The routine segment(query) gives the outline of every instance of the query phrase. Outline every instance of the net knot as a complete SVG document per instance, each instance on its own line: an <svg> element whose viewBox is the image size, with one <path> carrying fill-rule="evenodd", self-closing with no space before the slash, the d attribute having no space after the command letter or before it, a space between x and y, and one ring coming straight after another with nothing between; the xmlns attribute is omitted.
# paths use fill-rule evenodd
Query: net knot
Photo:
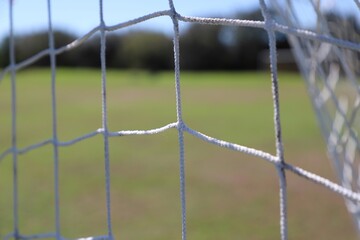
<svg viewBox="0 0 360 240"><path fill-rule="evenodd" d="M104 133L105 132L104 128L100 128L95 131L98 133Z"/></svg>

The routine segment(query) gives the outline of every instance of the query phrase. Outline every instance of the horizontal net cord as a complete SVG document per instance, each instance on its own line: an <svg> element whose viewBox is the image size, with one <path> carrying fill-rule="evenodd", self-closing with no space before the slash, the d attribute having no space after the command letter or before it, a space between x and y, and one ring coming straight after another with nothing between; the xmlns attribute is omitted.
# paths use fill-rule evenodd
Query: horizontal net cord
<svg viewBox="0 0 360 240"><path fill-rule="evenodd" d="M268 153L252 148L247 147L234 143L229 142L208 136L200 132L194 130L188 127L183 123L183 131L185 131L196 137L209 143L213 144L250 155L262 158L268 161L273 163L277 161L276 157ZM4 151L0 156L0 162L8 155L14 152L20 154L24 154L28 152L49 144L55 144L62 147L70 146L75 144L83 140L88 139L100 134L104 134L104 129L99 129L89 133L73 139L68 141L60 141L56 142L52 139L48 139L32 145L23 148L15 149L10 148ZM175 122L176 123L171 123L162 127L148 130L128 130L113 132L108 132L108 137L117 137L133 135L149 135L158 134L166 131L172 128L179 128L179 124Z"/></svg>
<svg viewBox="0 0 360 240"><path fill-rule="evenodd" d="M44 233L29 235L19 235L17 236L19 240L23 240L42 239L54 238L57 236L55 232L53 233ZM99 236L83 237L71 239L60 236L60 239L63 240L107 240L112 239L108 236L102 235L104 236ZM4 240L9 240L13 238L14 238L15 234L14 233L10 233L4 237Z"/></svg>
<svg viewBox="0 0 360 240"><path fill-rule="evenodd" d="M228 18L216 18L198 17L186 16L178 15L178 19L183 22L194 23L210 25L221 25L226 26L249 27L260 28L265 29L265 23L264 21L250 20L232 19Z"/></svg>
<svg viewBox="0 0 360 240"><path fill-rule="evenodd" d="M104 30L109 31L113 31L128 27L135 25L139 23L147 21L151 19L163 16L170 16L170 18L173 14L171 10L162 10L164 11L159 11L155 12L127 21L117 24L104 27Z"/></svg>
<svg viewBox="0 0 360 240"><path fill-rule="evenodd" d="M28 152L49 144L52 144L63 147L74 145L78 142L94 137L100 134L104 134L104 130L101 128L97 130L83 135L74 139L66 141L56 141L53 139L47 139L37 143L22 148L16 149L9 148L0 154L0 163L8 155L14 152L21 154L24 154ZM174 122L176 123L171 123L162 127L153 129L145 130L126 130L114 132L108 132L108 136L111 137L135 135L151 135L160 133L172 128L177 128L178 123Z"/></svg>
<svg viewBox="0 0 360 240"><path fill-rule="evenodd" d="M90 236L92 237L77 238L73 240L109 240L113 239L112 237L108 236Z"/></svg>
<svg viewBox="0 0 360 240"><path fill-rule="evenodd" d="M317 41L321 41L333 44L337 46L349 49L360 52L359 46L360 44L326 35L324 35L308 30L292 27L286 25L280 24L272 20L271 29L274 31L280 32L286 34L288 34L303 38ZM244 20L237 19L219 18L196 17L178 15L178 20L185 22L212 25L236 26L239 27L252 27L266 29L265 21Z"/></svg>
<svg viewBox="0 0 360 240"><path fill-rule="evenodd" d="M134 25L155 18L163 16L172 16L172 10L165 10L156 12L118 24L110 26L97 26L81 37L66 45L56 49L54 53L57 55L73 49L80 46L88 39L103 28L106 31L114 31ZM325 35L319 34L309 30L300 29L295 27L291 27L274 22L272 29L278 32L316 41L321 41L336 45L336 46L349 49L356 51L360 51L360 44ZM245 20L222 18L213 18L199 17L183 16L176 13L176 17L179 21L192 23L218 25L244 27L252 27L266 29L264 21ZM12 66L6 66L0 74L0 84L7 73L12 69L17 71L28 66L51 53L50 49L45 49L27 59Z"/></svg>
<svg viewBox="0 0 360 240"><path fill-rule="evenodd" d="M276 165L281 164L276 156L274 156L269 153L237 144L214 138L194 130L183 124L182 127L184 132L187 132L197 138L206 142L222 147L266 160L266 161ZM356 201L360 201L360 194L343 187L342 186L322 177L294 165L287 163L282 163L283 167L299 176L303 177L308 180L318 184L349 199ZM178 123L171 123L159 128L147 130L130 130L114 132L109 132L109 136L113 137L117 137L133 135L149 135L161 133L173 128L178 128ZM98 130L87 134L86 134L81 137L65 142L58 142L58 146L64 147L69 146L81 141L95 136L103 132ZM22 149L15 151L20 155L30 151L52 143L53 141L49 139ZM0 163L5 157L13 152L13 149L8 149L0 155Z"/></svg>
<svg viewBox="0 0 360 240"><path fill-rule="evenodd" d="M161 133L169 129L178 127L178 123L176 122L165 125L165 126L162 127L148 130L126 130L115 132L110 132L109 135L111 137L119 136L138 135L151 135ZM104 131L101 129L97 130L100 131Z"/></svg>

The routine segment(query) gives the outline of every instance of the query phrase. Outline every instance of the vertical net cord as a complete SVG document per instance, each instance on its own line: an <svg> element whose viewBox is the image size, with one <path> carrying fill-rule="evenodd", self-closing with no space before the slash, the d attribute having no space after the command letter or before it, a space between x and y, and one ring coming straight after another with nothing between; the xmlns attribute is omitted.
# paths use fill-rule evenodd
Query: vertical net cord
<svg viewBox="0 0 360 240"><path fill-rule="evenodd" d="M276 37L273 28L274 23L272 18L266 5L264 0L259 0L262 13L265 23L265 28L268 34L270 55L270 67L272 82L272 86L274 110L274 121L276 141L276 154L278 159L278 163L276 166L280 182L280 193L279 191L280 199L280 230L281 240L288 240L287 211L287 193L286 178L284 166L284 155L282 137L281 131L280 112L279 95L279 91L277 69Z"/></svg>
<svg viewBox="0 0 360 240"><path fill-rule="evenodd" d="M110 170L109 147L109 133L108 126L107 103L107 96L106 73L106 44L105 27L106 27L103 16L103 1L99 0L100 22L100 31L101 37L100 41L101 47L100 51L101 65L101 72L102 94L102 124L104 143L104 154L105 174L106 196L107 221L108 235L109 239L113 239L111 213L110 175Z"/></svg>
<svg viewBox="0 0 360 240"><path fill-rule="evenodd" d="M52 139L53 143L53 150L54 172L54 191L55 201L54 199L55 205L55 223L56 239L59 240L61 239L60 228L60 219L59 196L59 161L58 146L57 123L57 119L56 96L56 64L55 45L54 34L52 25L51 10L51 0L47 0L48 14L48 28L49 30L48 37L50 52L51 77L51 89L52 97L51 101L52 111L52 129L53 135Z"/></svg>
<svg viewBox="0 0 360 240"><path fill-rule="evenodd" d="M173 22L174 35L173 39L174 51L174 65L175 77L176 99L176 105L178 129L179 153L179 158L180 190L181 207L182 227L182 240L187 240L186 217L186 201L185 178L185 168L184 145L184 125L182 115L181 87L180 82L180 61L179 54L180 56L179 45L179 26L176 11L172 0L169 0L170 9L172 13L171 17Z"/></svg>
<svg viewBox="0 0 360 240"><path fill-rule="evenodd" d="M16 80L15 57L15 44L14 35L13 12L13 1L11 0L9 3L10 31L9 48L9 54L11 70L11 101L12 123L11 131L12 141L12 151L13 173L13 209L14 217L13 221L14 227L14 238L19 240L20 236L19 231L18 196L18 166L17 162L18 158L17 143L17 116L16 107L17 103L16 90Z"/></svg>

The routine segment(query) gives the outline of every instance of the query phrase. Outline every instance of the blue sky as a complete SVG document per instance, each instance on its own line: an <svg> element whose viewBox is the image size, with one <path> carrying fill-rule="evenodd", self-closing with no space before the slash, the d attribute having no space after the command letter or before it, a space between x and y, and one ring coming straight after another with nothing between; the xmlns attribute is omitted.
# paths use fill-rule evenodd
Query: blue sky
<svg viewBox="0 0 360 240"><path fill-rule="evenodd" d="M81 36L99 24L99 0L52 0L52 14L54 26L60 29L69 31ZM178 12L183 15L202 16L226 16L240 11L244 11L255 8L258 4L258 0L174 0L175 5ZM116 24L134 18L156 11L168 9L168 0L103 0L105 21L107 25ZM14 24L16 33L29 33L41 30L47 28L47 0L14 0ZM138 28L151 28L155 30L166 32L170 32L172 28L170 19L166 17L161 17L136 26ZM0 0L0 39L9 33L9 21L8 0ZM343 11L357 10L352 0L323 0L325 8L339 9ZM306 0L294 0L294 2L299 3L299 14L307 21L311 21L311 11L307 11Z"/></svg>
<svg viewBox="0 0 360 240"><path fill-rule="evenodd" d="M99 6L98 0L52 0L53 18L54 25L59 28L78 34L83 34L99 24L99 14L98 10ZM169 9L167 0L104 0L104 15L106 24L110 25L118 23L156 11ZM245 10L253 8L258 5L256 0L175 0L175 5L178 12L184 15L210 16L215 15L224 16L241 10ZM46 0L14 0L14 7L15 31L18 33L26 33L35 31L46 28L47 24L47 9ZM4 36L9 31L8 22L8 0L0 0L0 36ZM166 32L171 30L172 25L170 19L163 17L140 25L138 27L149 27L157 30Z"/></svg>

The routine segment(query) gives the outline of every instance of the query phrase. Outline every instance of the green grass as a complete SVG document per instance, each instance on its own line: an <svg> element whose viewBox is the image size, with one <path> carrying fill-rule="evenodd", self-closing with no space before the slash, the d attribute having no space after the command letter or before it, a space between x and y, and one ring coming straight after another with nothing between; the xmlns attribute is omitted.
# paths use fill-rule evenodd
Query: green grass
<svg viewBox="0 0 360 240"><path fill-rule="evenodd" d="M259 159L208 144L185 134L188 229L188 240L233 239L279 239L278 179L275 168L270 164ZM154 136L132 136L110 139L113 229L117 239L181 239L181 226L178 171L178 146L176 129ZM184 120L188 126L214 137L275 153L271 86L269 73L185 72L181 76ZM102 136L97 136L71 146L60 148L60 185L61 229L64 236L71 238L106 234L106 222ZM109 70L107 74L109 127L111 131L154 128L176 121L174 74L170 72L151 74L144 72ZM298 75L289 73L280 73L281 115L286 161L335 180L303 83ZM340 196L289 173L288 177L289 217L289 239L355 239L355 230ZM96 70L74 69L57 69L58 128L60 141L66 141L101 128L101 93L100 72ZM20 232L26 234L54 231L52 146L44 146L19 157ZM48 70L32 70L22 71L17 75L18 145L23 147L51 138L51 115L50 74ZM12 163L9 155L0 162L0 235L12 232ZM6 77L0 84L0 152L10 147L11 141L10 81Z"/></svg>

